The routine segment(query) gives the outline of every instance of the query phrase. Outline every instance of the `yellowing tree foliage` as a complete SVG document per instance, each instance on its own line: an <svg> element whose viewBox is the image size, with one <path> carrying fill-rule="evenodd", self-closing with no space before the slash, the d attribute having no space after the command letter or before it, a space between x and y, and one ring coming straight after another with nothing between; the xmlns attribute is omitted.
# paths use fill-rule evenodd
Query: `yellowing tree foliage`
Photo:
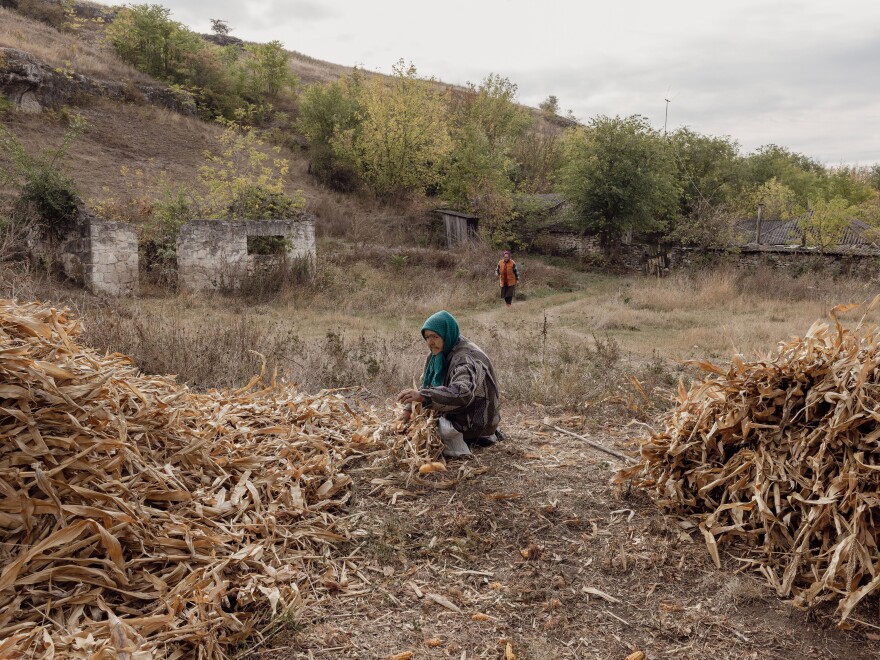
<svg viewBox="0 0 880 660"><path fill-rule="evenodd" d="M835 197L829 201L818 199L811 203L811 208L800 221L800 227L803 232L805 244L823 249L839 244L847 228L858 211L856 207L849 204L847 200L841 197Z"/></svg>
<svg viewBox="0 0 880 660"><path fill-rule="evenodd" d="M360 90L360 121L357 126L344 130L334 138L334 148L341 154L348 156L355 165L361 178L377 196L387 199L410 193L422 193L439 182L441 170L451 146L442 95L433 82L419 79L415 67L400 61L392 67L389 83L379 76L368 79Z"/></svg>

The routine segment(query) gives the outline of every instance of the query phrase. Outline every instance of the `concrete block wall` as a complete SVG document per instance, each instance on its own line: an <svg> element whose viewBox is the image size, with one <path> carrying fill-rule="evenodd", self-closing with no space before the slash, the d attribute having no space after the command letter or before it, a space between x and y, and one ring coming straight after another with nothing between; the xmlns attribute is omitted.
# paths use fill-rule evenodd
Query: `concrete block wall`
<svg viewBox="0 0 880 660"><path fill-rule="evenodd" d="M244 278L268 268L280 267L297 259L315 259L314 219L309 215L296 220L232 221L210 220L198 220L182 226L177 243L178 284L181 288L189 290L229 289L239 288ZM249 236L280 236L290 242L290 247L284 255L248 255L247 240Z"/></svg>

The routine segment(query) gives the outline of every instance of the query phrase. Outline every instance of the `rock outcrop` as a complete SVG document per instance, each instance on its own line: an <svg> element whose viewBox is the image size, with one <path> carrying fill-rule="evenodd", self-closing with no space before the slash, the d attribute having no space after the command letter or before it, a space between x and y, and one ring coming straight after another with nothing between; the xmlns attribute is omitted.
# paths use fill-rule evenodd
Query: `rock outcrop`
<svg viewBox="0 0 880 660"><path fill-rule="evenodd" d="M195 100L189 93L172 90L162 85L130 84L94 79L74 72L54 68L38 60L28 52L11 48L0 47L0 94L6 96L20 109L27 112L39 112L48 107L52 108L74 103L83 96L101 96L126 101L142 102L165 107L181 114L193 115L197 111Z"/></svg>

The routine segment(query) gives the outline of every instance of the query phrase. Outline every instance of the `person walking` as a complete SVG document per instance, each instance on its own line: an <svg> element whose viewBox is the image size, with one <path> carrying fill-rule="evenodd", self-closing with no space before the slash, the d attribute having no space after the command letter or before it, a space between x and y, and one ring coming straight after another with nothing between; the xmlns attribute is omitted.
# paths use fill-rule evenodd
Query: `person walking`
<svg viewBox="0 0 880 660"><path fill-rule="evenodd" d="M511 307L516 285L520 279L516 263L511 258L511 251L505 250L501 259L496 267L496 274L499 278L499 282L501 289L501 296L504 300L507 307Z"/></svg>

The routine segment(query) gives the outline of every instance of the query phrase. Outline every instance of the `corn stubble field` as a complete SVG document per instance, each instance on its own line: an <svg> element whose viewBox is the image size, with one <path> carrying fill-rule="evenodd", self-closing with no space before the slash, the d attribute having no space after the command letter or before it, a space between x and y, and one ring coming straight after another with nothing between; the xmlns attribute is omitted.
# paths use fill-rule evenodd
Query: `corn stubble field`
<svg viewBox="0 0 880 660"><path fill-rule="evenodd" d="M170 294L159 289L134 301L97 299L38 277L5 274L4 296L45 299L75 311L61 323L44 308L4 312L3 332L39 352L28 357L72 374L53 373L56 387L85 387L108 417L99 434L77 436L75 429L91 423L56 394L41 415L74 415L65 427L77 443L52 452L57 465L46 483L19 467L21 493L48 508L56 496L71 526L80 525L76 557L17 557L14 600L7 604L4 634L26 657L44 654L46 618L86 632L52 639L58 654L87 652L108 639L111 649L140 648L162 656L288 658L626 658L654 658L874 657L879 653L874 585L876 452L859 444L859 429L876 406L872 386L853 390L851 374L874 373L876 342L848 329L877 316L865 307L841 313L842 335L827 315L838 301L869 301L874 290L864 282L717 270L659 280L583 273L574 264L524 255L522 297L507 311L496 297L492 253L450 254L425 248L402 254L323 238L315 277L286 283L280 290L231 295ZM440 307L456 313L463 330L492 356L503 382L505 442L445 465L424 422L402 435L391 434L392 394L417 378L425 354L419 324ZM806 411L811 421L797 437L760 429L784 408ZM78 456L99 446L114 478L99 486L100 462L84 478L76 475ZM682 393L705 372L688 360L703 361L728 395ZM47 548L60 540L44 514L27 534ZM125 425L138 460L114 460L119 424ZM102 519L86 523L89 492L103 492ZM79 316L83 323L66 342L34 322L69 328ZM25 390L37 398L46 381L24 367ZM110 575L71 586L90 562ZM855 392L838 406L823 403L825 390ZM830 323L803 346L798 341L818 318ZM169 417L146 414L156 399L178 411ZM122 573L130 583L124 592L99 593ZM591 447L577 435L633 457L627 461ZM212 447L201 454L184 449L195 435ZM794 381L802 390L787 404L776 399ZM788 479L797 484L795 499L777 493ZM176 380L140 375L118 352L147 374L177 374ZM18 445L26 457L40 455L39 445ZM767 478L761 506L749 498ZM713 432L711 419L738 419ZM769 357L786 338L785 358ZM174 567L182 564L189 578L177 580ZM39 316L30 326L9 318Z"/></svg>

